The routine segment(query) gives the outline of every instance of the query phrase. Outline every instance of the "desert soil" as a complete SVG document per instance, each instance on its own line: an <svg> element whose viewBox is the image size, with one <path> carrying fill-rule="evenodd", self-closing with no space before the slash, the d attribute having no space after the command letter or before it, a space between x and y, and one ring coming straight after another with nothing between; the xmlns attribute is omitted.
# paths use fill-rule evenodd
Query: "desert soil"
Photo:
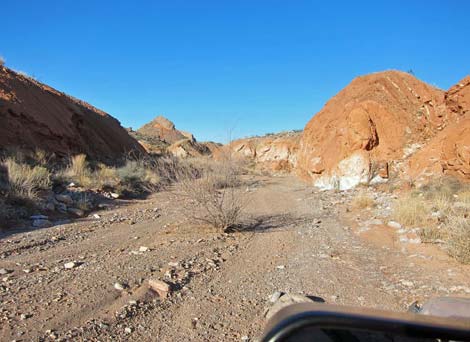
<svg viewBox="0 0 470 342"><path fill-rule="evenodd" d="M457 263L433 246L400 241L395 229L386 226L390 195L369 189L380 204L377 209L354 211L349 204L356 192L318 192L291 176L273 177L252 176L246 183L246 214L244 230L225 235L187 219L171 192L160 192L144 200L116 201L107 209L97 212L98 216L39 230L16 230L3 233L0 243L0 269L4 269L0 286L0 341L86 340L91 341L252 341L262 332L265 311L274 292L279 291L320 297L329 303L380 308L404 312L413 301L421 302L432 296L441 295L470 296L470 268ZM164 280L172 284L172 293L164 300L148 289L148 279Z"/></svg>

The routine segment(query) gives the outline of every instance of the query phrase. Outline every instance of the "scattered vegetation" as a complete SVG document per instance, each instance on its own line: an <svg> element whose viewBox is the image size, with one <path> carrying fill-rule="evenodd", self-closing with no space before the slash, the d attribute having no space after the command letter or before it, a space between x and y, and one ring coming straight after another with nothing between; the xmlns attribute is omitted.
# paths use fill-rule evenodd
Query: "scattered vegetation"
<svg viewBox="0 0 470 342"><path fill-rule="evenodd" d="M36 198L39 190L49 188L51 183L49 171L45 167L37 165L35 166L31 166L15 159L15 158L10 157L2 160L2 168L1 187L6 197L9 198L32 200Z"/></svg>
<svg viewBox="0 0 470 342"><path fill-rule="evenodd" d="M242 168L236 161L230 158L225 158L221 161L217 162L213 160L205 159L195 159L186 161L186 165L180 165L174 171L177 181L175 188L175 194L181 198L183 203L185 203L184 208L192 219L208 224L224 232L232 230L238 226L243 212L244 204L244 200L242 191L239 187L241 183L240 176Z"/></svg>
<svg viewBox="0 0 470 342"><path fill-rule="evenodd" d="M375 206L375 202L373 198L368 195L364 193L360 193L353 199L352 204L352 206L359 209L371 208Z"/></svg>
<svg viewBox="0 0 470 342"><path fill-rule="evenodd" d="M455 178L446 177L440 179L434 180L423 186L414 190L408 195L403 197L398 200L394 208L394 215L396 220L407 226L420 228L420 237L424 242L435 243L442 243L447 250L448 254L465 263L470 263L470 187L461 183Z"/></svg>
<svg viewBox="0 0 470 342"><path fill-rule="evenodd" d="M429 214L429 209L427 204L419 197L412 194L408 196L401 198L396 204L394 210L394 215L395 219L405 225L410 226L415 226L424 222Z"/></svg>

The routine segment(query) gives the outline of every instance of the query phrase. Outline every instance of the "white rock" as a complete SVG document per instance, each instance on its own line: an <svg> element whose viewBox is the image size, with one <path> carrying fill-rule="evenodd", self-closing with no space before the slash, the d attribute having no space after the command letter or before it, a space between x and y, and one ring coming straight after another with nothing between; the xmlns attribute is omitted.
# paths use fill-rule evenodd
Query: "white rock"
<svg viewBox="0 0 470 342"><path fill-rule="evenodd" d="M402 225L399 223L395 221L390 221L386 224L390 227L393 228L398 229L402 228Z"/></svg>
<svg viewBox="0 0 470 342"><path fill-rule="evenodd" d="M75 262L67 262L69 263L65 263L64 266L65 269L71 269L76 267L79 265Z"/></svg>
<svg viewBox="0 0 470 342"><path fill-rule="evenodd" d="M129 333L128 334L132 333L132 329L128 327L127 327L124 329L125 333Z"/></svg>
<svg viewBox="0 0 470 342"><path fill-rule="evenodd" d="M125 285L118 282L114 284L114 288L117 290L122 291L124 290L126 286Z"/></svg>
<svg viewBox="0 0 470 342"><path fill-rule="evenodd" d="M280 265L276 266L277 269L281 270L285 269L285 265Z"/></svg>
<svg viewBox="0 0 470 342"><path fill-rule="evenodd" d="M283 292L277 291L273 293L270 297L269 301L272 303L274 303L281 297L282 293Z"/></svg>
<svg viewBox="0 0 470 342"><path fill-rule="evenodd" d="M0 275L5 275L12 272L11 270L6 270L8 269L1 268L0 271Z"/></svg>
<svg viewBox="0 0 470 342"><path fill-rule="evenodd" d="M117 199L121 196L119 194L115 193L110 193L110 195L113 199Z"/></svg>
<svg viewBox="0 0 470 342"><path fill-rule="evenodd" d="M93 214L93 218L98 219L102 218L101 217L101 216L97 214Z"/></svg>
<svg viewBox="0 0 470 342"><path fill-rule="evenodd" d="M139 248L140 253L141 252L146 252L150 250L148 247L142 246Z"/></svg>

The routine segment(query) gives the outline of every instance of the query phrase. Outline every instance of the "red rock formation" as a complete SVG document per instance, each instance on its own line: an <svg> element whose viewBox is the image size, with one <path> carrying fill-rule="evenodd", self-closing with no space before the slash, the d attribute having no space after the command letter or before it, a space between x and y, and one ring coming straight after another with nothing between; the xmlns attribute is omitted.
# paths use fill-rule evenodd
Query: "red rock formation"
<svg viewBox="0 0 470 342"><path fill-rule="evenodd" d="M141 127L137 132L147 137L156 138L168 144L172 144L184 139L189 139L195 141L194 137L189 133L183 132L176 129L174 123L162 116L155 117L155 119Z"/></svg>
<svg viewBox="0 0 470 342"><path fill-rule="evenodd" d="M454 122L446 127L440 132L422 149L412 156L408 162L407 174L413 179L420 182L437 175L448 174L459 177L466 180L470 180L470 77L467 76L455 86L451 87L445 95L445 101L449 115L453 117Z"/></svg>
<svg viewBox="0 0 470 342"><path fill-rule="evenodd" d="M5 67L0 67L0 148L17 147L24 149L41 149L62 156L79 153L84 153L94 159L105 161L111 161L129 152L146 153L141 145L127 133L117 120L106 113L82 101L78 100L23 75L17 73Z"/></svg>
<svg viewBox="0 0 470 342"><path fill-rule="evenodd" d="M335 188L346 189L371 180L381 181L388 176L388 168L391 163L398 168L401 162L426 143L450 123L455 121L456 114L447 110L445 92L424 83L407 73L396 71L388 71L356 78L345 88L328 102L322 110L314 116L306 126L300 142L300 147L297 159L297 171L302 177L313 180L315 184L323 188ZM459 95L448 93L447 101L454 101Z"/></svg>

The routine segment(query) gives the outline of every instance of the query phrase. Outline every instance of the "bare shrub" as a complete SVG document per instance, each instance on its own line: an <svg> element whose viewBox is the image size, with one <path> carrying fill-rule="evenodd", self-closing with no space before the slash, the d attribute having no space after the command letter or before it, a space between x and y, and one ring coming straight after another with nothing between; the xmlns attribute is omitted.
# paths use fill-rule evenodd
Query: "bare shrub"
<svg viewBox="0 0 470 342"><path fill-rule="evenodd" d="M11 157L3 160L2 165L3 172L2 181L2 187L8 196L26 199L35 199L37 196L37 192L42 189L47 189L50 185L50 174L48 170L41 166L31 166L25 163L19 162Z"/></svg>
<svg viewBox="0 0 470 342"><path fill-rule="evenodd" d="M363 193L359 193L352 201L352 206L359 209L371 208L375 206L375 202L373 198L368 195Z"/></svg>
<svg viewBox="0 0 470 342"><path fill-rule="evenodd" d="M5 58L2 56L0 56L0 66L4 66L5 62Z"/></svg>
<svg viewBox="0 0 470 342"><path fill-rule="evenodd" d="M237 168L232 160L228 159L220 162L210 161L208 165L203 161L197 161L201 164L198 168L194 167L194 163L185 165L180 165L178 169L174 170L176 175L177 183L175 187L175 193L182 198L182 203L187 203L185 208L188 212L190 217L198 221L209 224L218 229L225 232L234 228L240 223L240 219L243 212L243 198L242 191L238 187L240 184L239 174L236 172Z"/></svg>
<svg viewBox="0 0 470 342"><path fill-rule="evenodd" d="M418 224L422 224L426 219L429 213L429 209L428 204L419 197L411 195L400 199L395 203L394 210L394 218L398 221L406 225L413 226Z"/></svg>
<svg viewBox="0 0 470 342"><path fill-rule="evenodd" d="M462 216L453 216L449 221L447 225L448 236L447 243L447 250L449 254L458 260L463 263L470 263L470 218Z"/></svg>

